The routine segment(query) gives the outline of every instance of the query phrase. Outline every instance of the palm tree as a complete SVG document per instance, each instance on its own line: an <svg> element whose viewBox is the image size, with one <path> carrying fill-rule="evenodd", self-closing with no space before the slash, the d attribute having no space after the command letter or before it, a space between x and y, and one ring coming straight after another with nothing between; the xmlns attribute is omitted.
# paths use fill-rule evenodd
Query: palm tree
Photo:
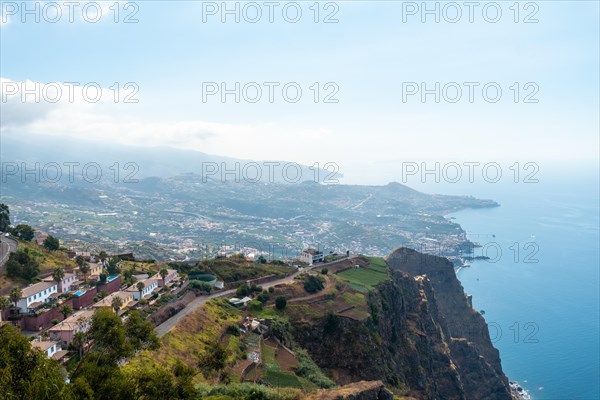
<svg viewBox="0 0 600 400"><path fill-rule="evenodd" d="M72 342L73 347L79 352L79 357L81 361L81 358L82 360L84 347L87 341L87 336L84 332L80 331L74 334Z"/></svg>
<svg viewBox="0 0 600 400"><path fill-rule="evenodd" d="M66 274L65 273L64 269L60 267L56 267L53 271L52 273L52 277L57 284L58 286Z"/></svg>
<svg viewBox="0 0 600 400"><path fill-rule="evenodd" d="M79 267L79 271L83 274L85 283L87 283L87 274L89 273L90 269L89 263L85 262L81 265Z"/></svg>
<svg viewBox="0 0 600 400"><path fill-rule="evenodd" d="M60 310L60 312L63 316L65 320L69 314L73 313L73 309L68 305L65 304Z"/></svg>
<svg viewBox="0 0 600 400"><path fill-rule="evenodd" d="M21 299L22 295L22 291L20 288L14 287L16 288L11 289L9 296L10 300L14 305L14 307L16 310L18 301Z"/></svg>
<svg viewBox="0 0 600 400"><path fill-rule="evenodd" d="M75 261L79 267L83 266L85 263L85 259L82 255L78 255L77 257L76 255Z"/></svg>
<svg viewBox="0 0 600 400"><path fill-rule="evenodd" d="M119 313L118 312L123 305L123 301L119 296L115 296L112 300L111 305L115 312L115 313Z"/></svg>
<svg viewBox="0 0 600 400"><path fill-rule="evenodd" d="M106 261L108 257L107 253L103 250L102 250L98 253L98 257L100 261L104 268L105 264L105 260Z"/></svg>
<svg viewBox="0 0 600 400"><path fill-rule="evenodd" d="M0 321L2 321L2 314L5 309L9 308L11 303L10 301L7 297L1 296L0 297Z"/></svg>
<svg viewBox="0 0 600 400"><path fill-rule="evenodd" d="M142 281L140 281L136 283L136 287L138 290L140 294L140 300L142 300L142 292L145 287L145 283Z"/></svg>
<svg viewBox="0 0 600 400"><path fill-rule="evenodd" d="M161 270L160 268L159 275L162 277L163 281L163 287L165 284L165 279L168 274L168 270L166 268L162 268Z"/></svg>

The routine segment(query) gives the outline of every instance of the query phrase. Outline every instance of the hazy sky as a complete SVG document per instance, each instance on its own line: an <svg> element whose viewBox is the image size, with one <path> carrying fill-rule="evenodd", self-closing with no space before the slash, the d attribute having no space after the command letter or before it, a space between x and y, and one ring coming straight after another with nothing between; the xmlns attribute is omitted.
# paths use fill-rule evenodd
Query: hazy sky
<svg viewBox="0 0 600 400"><path fill-rule="evenodd" d="M563 1L513 2L478 2L470 9L466 2L427 2L428 9L439 10L439 23L435 14L422 14L422 2L363 1L311 2L226 2L229 10L239 9L239 14L222 14L223 2L175 1L101 2L102 19L92 24L98 10L94 4L83 10L84 1L73 8L74 22L69 22L69 9L62 3L39 2L39 15L23 13L23 2L2 1L0 76L2 80L2 135L28 132L67 135L141 145L165 145L236 157L256 159L284 159L308 164L336 162L349 181L375 183L397 179L401 162L466 161L509 163L532 161L540 164L598 162L599 102L599 10L597 1ZM53 82L97 83L104 88L98 103L83 100L76 87L74 101L69 101L67 86L56 104ZM25 81L39 82L40 102L11 93ZM232 92L221 99L222 82ZM421 98L422 83L433 92ZM235 83L239 82L239 103L235 103ZM118 102L113 101L117 83L120 89ZM123 102L128 94L139 103ZM88 98L94 97L94 87L88 90ZM440 101L435 103L437 81ZM139 22L125 23L127 16Z"/></svg>

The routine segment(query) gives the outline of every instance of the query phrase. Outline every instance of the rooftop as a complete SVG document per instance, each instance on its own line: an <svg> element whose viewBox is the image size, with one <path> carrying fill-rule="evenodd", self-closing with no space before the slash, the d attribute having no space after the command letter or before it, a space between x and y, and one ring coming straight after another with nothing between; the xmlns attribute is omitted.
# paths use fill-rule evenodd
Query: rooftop
<svg viewBox="0 0 600 400"><path fill-rule="evenodd" d="M43 351L45 351L50 348L54 345L58 343L57 342L51 341L43 341L35 340L31 342L32 347L38 348L42 350Z"/></svg>
<svg viewBox="0 0 600 400"><path fill-rule="evenodd" d="M56 282L49 282L43 281L45 282L40 282L26 287L22 289L22 294L21 298L25 298L43 291L54 286L56 286Z"/></svg>
<svg viewBox="0 0 600 400"><path fill-rule="evenodd" d="M56 325L50 328L49 331L68 331L73 330L81 324L81 322L88 320L93 316L95 310L82 310L72 315L63 321Z"/></svg>

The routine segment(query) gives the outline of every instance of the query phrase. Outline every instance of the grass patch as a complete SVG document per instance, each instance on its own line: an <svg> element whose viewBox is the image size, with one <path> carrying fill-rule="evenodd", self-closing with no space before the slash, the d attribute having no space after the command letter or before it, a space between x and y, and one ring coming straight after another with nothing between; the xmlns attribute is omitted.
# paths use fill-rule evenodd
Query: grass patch
<svg viewBox="0 0 600 400"><path fill-rule="evenodd" d="M378 284L389 279L387 264L385 262L382 258L369 257L369 266L366 267L354 268L339 273L338 276L348 283L351 288L360 292L366 292L374 288Z"/></svg>

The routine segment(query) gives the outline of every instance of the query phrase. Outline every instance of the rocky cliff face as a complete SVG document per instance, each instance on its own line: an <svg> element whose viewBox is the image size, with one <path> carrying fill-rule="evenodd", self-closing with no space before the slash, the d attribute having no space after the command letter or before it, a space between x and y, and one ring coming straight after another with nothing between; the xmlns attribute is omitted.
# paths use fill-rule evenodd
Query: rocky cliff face
<svg viewBox="0 0 600 400"><path fill-rule="evenodd" d="M297 341L310 352L317 364L328 370L338 383L345 384L364 380L368 381L381 380L396 392L422 399L451 399L464 400L487 399L511 400L508 382L502 371L498 351L492 346L485 321L472 307L455 275L452 264L443 258L421 254L413 250L401 248L393 252L387 259L393 279L382 283L369 296L370 318L363 322L331 314L310 323L302 322L295 323Z"/></svg>

